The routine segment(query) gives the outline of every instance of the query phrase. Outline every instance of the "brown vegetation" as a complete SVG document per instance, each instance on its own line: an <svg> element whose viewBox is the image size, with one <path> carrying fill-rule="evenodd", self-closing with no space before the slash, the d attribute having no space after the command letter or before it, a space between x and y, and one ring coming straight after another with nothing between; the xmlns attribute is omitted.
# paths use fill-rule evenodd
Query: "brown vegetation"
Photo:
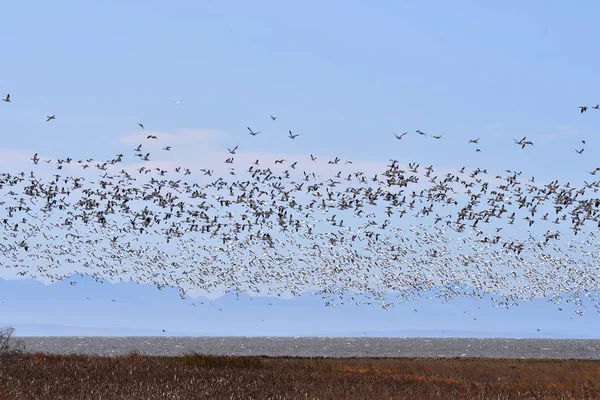
<svg viewBox="0 0 600 400"><path fill-rule="evenodd" d="M125 357L71 356L36 354L8 354L0 358L0 400L19 399L279 399L522 399L600 399L600 361L556 360L452 359L352 359L237 357L190 355L178 357L151 357L134 354Z"/></svg>

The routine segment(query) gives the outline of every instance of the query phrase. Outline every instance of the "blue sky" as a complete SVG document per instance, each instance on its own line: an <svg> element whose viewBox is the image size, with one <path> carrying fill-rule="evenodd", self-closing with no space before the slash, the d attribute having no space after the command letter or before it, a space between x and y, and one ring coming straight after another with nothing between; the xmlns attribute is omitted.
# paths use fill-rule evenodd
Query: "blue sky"
<svg viewBox="0 0 600 400"><path fill-rule="evenodd" d="M221 152L237 144L247 158L318 155L324 158L338 156L374 170L392 158L450 169L483 167L500 174L507 168L544 180L582 182L591 178L586 172L597 167L599 110L580 114L578 106L600 104L600 84L596 76L600 63L597 49L599 4L592 2L573 4L556 1L481 3L471 1L437 2L379 1L376 6L360 1L300 2L252 1L75 1L45 2L9 2L3 6L2 62L0 66L0 93L11 93L12 103L0 105L0 130L3 134L0 165L4 169L30 169L28 159L35 151L48 158L83 158L106 159L131 150L142 136L136 123L145 123L146 132L156 132L175 147L170 155L159 154L155 161L171 166L178 162L196 168L222 166ZM521 151L512 140L525 136L535 144ZM444 136L438 141L416 135L415 129ZM247 134L246 125L264 132L255 138ZM288 128L302 135L293 142L286 137ZM467 141L479 137L481 154ZM410 132L406 138L398 142L391 133ZM46 124L45 116L56 113L56 120ZM586 140L585 153L576 154ZM585 317L599 319L589 311ZM280 117L272 122L269 115Z"/></svg>
<svg viewBox="0 0 600 400"><path fill-rule="evenodd" d="M63 1L56 3L9 3L3 41L3 62L0 85L15 98L10 113L3 109L3 130L13 132L5 142L7 148L29 148L43 138L52 137L51 143L44 143L48 154L92 153L105 154L118 147L118 137L137 130L136 121L142 121L152 130L172 132L182 129L216 129L240 138L240 144L262 151L266 145L243 134L247 125L266 130L269 114L279 115L282 134L289 128L318 140L274 142L286 151L341 153L353 159L382 159L419 156L420 161L453 166L464 161L481 162L504 169L506 163L529 168L534 173L564 173L543 162L551 157L579 168L589 168L594 160L564 150L564 145L576 148L568 132L594 142L596 117L578 114L577 105L597 102L598 84L594 79L599 61L595 49L594 3L576 8L560 2L514 2L492 5L469 2L437 3L433 6L411 2L379 2L377 8L362 2L305 2L297 5L275 2L93 2ZM426 146L416 135L407 143L395 143L391 133L417 129L444 135L447 141ZM511 139L526 135L536 142L528 153L516 151ZM464 139L482 137L482 154L474 154ZM56 124L41 124L48 113L58 114ZM173 99L183 99L179 108L170 107ZM543 135L559 136L544 141Z"/></svg>
<svg viewBox="0 0 600 400"><path fill-rule="evenodd" d="M182 336L208 335L227 336L358 336L435 337L587 338L598 338L597 331L598 318L593 306L586 302L587 310L583 317L574 314L575 306L567 304L561 305L562 311L542 298L508 309L492 308L489 296L479 301L467 298L457 298L447 303L429 299L434 294L426 293L424 298L406 302L387 310L377 306L356 307L352 303L325 308L320 297L307 294L292 299L228 294L216 299L198 298L181 300L174 289L159 290L149 285L138 285L130 283L99 284L88 278L75 278L76 287L64 282L47 285L28 279L6 281L0 280L0 305L3 309L1 323L15 327L20 334L27 336L65 335L82 336Z"/></svg>

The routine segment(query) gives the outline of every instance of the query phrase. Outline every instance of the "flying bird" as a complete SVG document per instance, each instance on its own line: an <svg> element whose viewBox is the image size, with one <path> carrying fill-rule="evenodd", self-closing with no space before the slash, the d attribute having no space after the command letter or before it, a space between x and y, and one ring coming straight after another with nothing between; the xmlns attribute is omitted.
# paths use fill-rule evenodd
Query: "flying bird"
<svg viewBox="0 0 600 400"><path fill-rule="evenodd" d="M271 114L270 118L274 121L279 117L273 116Z"/></svg>
<svg viewBox="0 0 600 400"><path fill-rule="evenodd" d="M532 145L534 144L530 141L525 141L521 144L521 148L523 149L528 145Z"/></svg>
<svg viewBox="0 0 600 400"><path fill-rule="evenodd" d="M580 110L580 113L582 113L588 110L586 109L589 107L585 106L579 106Z"/></svg>
<svg viewBox="0 0 600 400"><path fill-rule="evenodd" d="M7 94L5 98L2 100L5 102L11 102L10 98L10 94Z"/></svg>
<svg viewBox="0 0 600 400"><path fill-rule="evenodd" d="M399 140L403 138L406 134L407 135L408 132L405 132L399 135L394 133L395 137Z"/></svg>
<svg viewBox="0 0 600 400"><path fill-rule="evenodd" d="M300 135L301 134L293 134L291 130L289 130L289 138L294 139Z"/></svg>
<svg viewBox="0 0 600 400"><path fill-rule="evenodd" d="M517 141L516 139L513 139L515 143L515 144L520 145L523 150L527 145L532 145L534 144L530 141L527 141L525 136L523 138Z"/></svg>
<svg viewBox="0 0 600 400"><path fill-rule="evenodd" d="M480 139L481 138L477 138L475 139L471 139L470 138L469 143L478 144Z"/></svg>
<svg viewBox="0 0 600 400"><path fill-rule="evenodd" d="M159 138L155 135L149 135L148 134L147 139L157 139Z"/></svg>
<svg viewBox="0 0 600 400"><path fill-rule="evenodd" d="M46 123L47 122L51 121L49 120L53 120L55 119L55 115L50 115L48 116L47 117Z"/></svg>
<svg viewBox="0 0 600 400"><path fill-rule="evenodd" d="M417 133L423 136L427 137L427 134L419 130L416 130L416 134Z"/></svg>
<svg viewBox="0 0 600 400"><path fill-rule="evenodd" d="M142 128L143 129L145 129L143 124L142 123L138 123L138 126Z"/></svg>
<svg viewBox="0 0 600 400"><path fill-rule="evenodd" d="M256 132L254 131L249 127L246 128L249 130L250 135L255 136L260 133L262 132L259 131Z"/></svg>

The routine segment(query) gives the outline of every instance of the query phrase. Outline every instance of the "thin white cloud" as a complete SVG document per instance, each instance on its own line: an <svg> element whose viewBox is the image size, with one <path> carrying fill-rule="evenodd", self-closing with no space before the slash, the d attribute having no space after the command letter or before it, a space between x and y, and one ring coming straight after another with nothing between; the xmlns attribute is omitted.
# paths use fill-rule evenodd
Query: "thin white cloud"
<svg viewBox="0 0 600 400"><path fill-rule="evenodd" d="M229 135L221 131L213 129L183 129L174 133L155 131L144 130L139 132L133 133L120 137L119 142L129 144L141 144L145 147L155 147L180 144L189 144L194 143L213 144L221 140L229 138ZM147 139L149 135L157 136L158 140Z"/></svg>
<svg viewBox="0 0 600 400"><path fill-rule="evenodd" d="M260 164L254 168L271 168L275 171L282 169L291 169L291 164L297 161L297 169L311 173L329 173L335 169L348 173L361 171L367 174L381 173L385 170L387 162L357 160L348 163L346 159L340 159L337 165L332 165L328 162L335 160L335 156L316 155L318 160L313 161L310 154L296 154L277 151L245 151L241 148L237 150L235 154L229 154L228 147L234 147L225 143L231 136L221 131L208 129L197 129L195 130L182 130L175 133L161 132L139 132L121 137L120 142L135 146L142 144L141 153L150 152L150 162L134 162L136 168L143 166L150 169L159 168L172 170L176 167L187 168L197 173L201 168L215 170L215 173L227 172L232 167L239 171L248 169L258 159ZM123 159L123 163L130 164L133 155L127 154ZM148 134L157 136L159 140L147 139ZM230 157L234 159L232 164L224 162ZM285 160L284 164L275 164L276 160ZM167 146L172 146L170 151L162 150Z"/></svg>
<svg viewBox="0 0 600 400"><path fill-rule="evenodd" d="M23 150L13 149L0 149L0 164L5 165L12 165L16 163L22 163L31 162L31 158L33 155L33 153L30 154Z"/></svg>
<svg viewBox="0 0 600 400"><path fill-rule="evenodd" d="M554 131L546 133L541 134L540 137L547 139L557 139L576 136L579 135L579 131L572 125L568 124L561 124L554 127Z"/></svg>

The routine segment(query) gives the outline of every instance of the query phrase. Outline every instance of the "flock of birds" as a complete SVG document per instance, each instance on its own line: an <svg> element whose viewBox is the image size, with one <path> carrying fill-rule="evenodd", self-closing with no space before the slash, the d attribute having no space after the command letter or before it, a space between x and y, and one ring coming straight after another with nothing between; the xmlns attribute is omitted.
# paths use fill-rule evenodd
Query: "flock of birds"
<svg viewBox="0 0 600 400"><path fill-rule="evenodd" d="M217 176L210 167L195 171L181 166L170 170L152 166L147 144L143 143L130 150L142 165L125 164L126 155L120 153L107 160L44 159L37 153L31 157L33 171L0 174L0 204L5 212L0 217L0 264L23 276L61 280L80 273L99 280L121 280L179 289L182 295L191 289L293 295L308 291L320 293L328 306L346 302L392 307L396 303L419 296L434 296L449 300L458 296L481 298L489 294L497 307L509 307L540 296L556 303L573 303L582 316L585 300L594 301L599 312L598 294L600 290L600 197L600 180L577 187L557 182L538 183L511 169L493 177L484 169L438 172L434 167L391 160L383 171L369 175L338 157L326 161L330 175L315 167L318 157L294 160L279 159L269 164L257 160L245 166L235 162L238 146L227 149L226 173ZM523 149L534 144L525 137L514 142ZM161 142L157 134L148 134L145 140ZM262 133L247 127L253 137ZM288 130L290 140L300 136ZM394 136L401 141L408 132ZM173 148L165 142L164 152ZM468 143L478 144L479 137ZM2 101L11 102L9 94Z"/></svg>

